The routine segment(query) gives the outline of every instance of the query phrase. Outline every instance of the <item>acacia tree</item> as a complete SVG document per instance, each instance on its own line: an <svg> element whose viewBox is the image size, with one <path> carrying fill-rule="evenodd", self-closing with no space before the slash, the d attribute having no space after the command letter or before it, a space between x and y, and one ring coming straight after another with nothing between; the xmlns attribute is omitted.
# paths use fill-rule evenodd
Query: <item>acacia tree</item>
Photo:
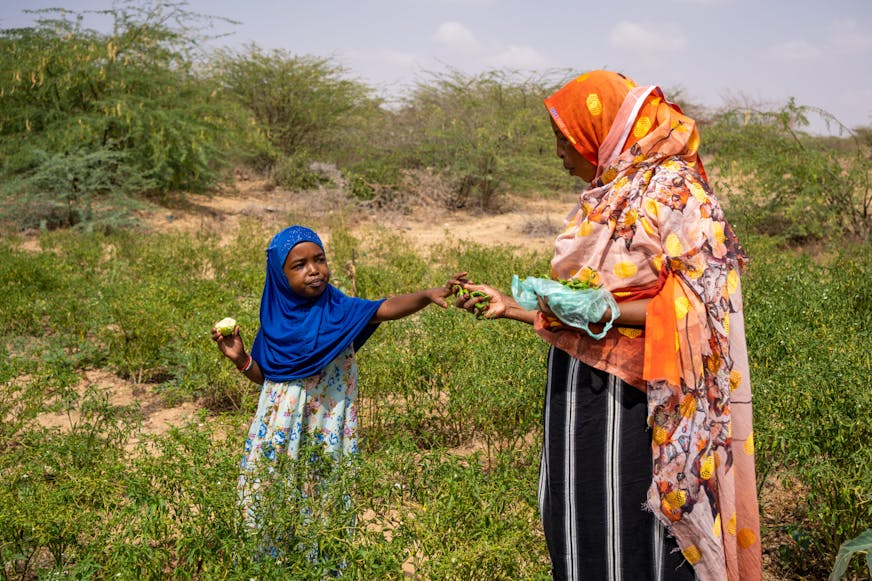
<svg viewBox="0 0 872 581"><path fill-rule="evenodd" d="M359 120L378 113L378 101L372 97L370 88L360 82L347 78L347 70L327 58L292 54L280 49L265 51L253 44L241 51L223 50L216 53L211 64L216 80L252 117L254 126L263 138L263 146L246 160L258 169L271 170L275 181L287 188L309 189L331 179L311 167L314 161L337 161L352 145L348 139Z"/></svg>
<svg viewBox="0 0 872 581"><path fill-rule="evenodd" d="M340 131L357 112L370 108L373 100L368 87L362 83L346 78L347 71L329 59L305 55L295 55L280 49L265 51L255 45L251 45L242 51L220 51L215 58L214 69L224 87L244 106L251 112L271 143L281 154L290 155L303 149L317 156L326 153L341 141Z"/></svg>
<svg viewBox="0 0 872 581"><path fill-rule="evenodd" d="M492 71L473 76L454 71L438 74L416 86L397 115L397 133L406 136L406 143L397 144L413 154L420 164L434 167L452 176L455 186L454 205L461 207L471 205L485 209L493 207L499 194L512 185L525 188L546 189L568 185L553 158L553 139L543 103L543 97L551 92L556 84L547 82L547 76L523 78L512 72Z"/></svg>
<svg viewBox="0 0 872 581"><path fill-rule="evenodd" d="M790 243L841 238L847 236L867 242L872 234L872 185L870 179L872 164L869 147L859 138L862 134L850 130L824 110L798 105L792 100L779 110L769 111L747 108L733 109L719 115L716 121L704 129L707 151L714 154L714 164L725 178L731 207L741 222L751 229L780 238ZM811 135L804 131L814 113L841 131L842 138L828 138Z"/></svg>
<svg viewBox="0 0 872 581"><path fill-rule="evenodd" d="M178 4L122 2L102 13L113 18L113 32L105 33L84 26L88 13L73 13L59 9L36 11L39 17L31 28L0 30L0 154L7 194L32 206L67 207L67 226L79 220L95 198L114 192L201 190L216 182L228 146L237 141L239 115L215 87L196 73L193 56L199 37L191 27L199 18Z"/></svg>

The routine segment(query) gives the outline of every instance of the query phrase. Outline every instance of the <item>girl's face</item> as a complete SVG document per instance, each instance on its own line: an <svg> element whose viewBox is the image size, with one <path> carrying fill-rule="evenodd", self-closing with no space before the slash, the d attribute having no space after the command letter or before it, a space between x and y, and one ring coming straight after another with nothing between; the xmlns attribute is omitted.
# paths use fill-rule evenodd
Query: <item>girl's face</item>
<svg viewBox="0 0 872 581"><path fill-rule="evenodd" d="M589 161L578 152L560 130L551 117L551 125L556 138L556 154L563 162L564 168L568 170L570 174L583 180L589 184L596 176L596 166Z"/></svg>
<svg viewBox="0 0 872 581"><path fill-rule="evenodd" d="M328 284L330 276L325 253L316 243L306 241L295 245L289 253L284 264L283 269L291 289L298 295L308 298L316 298L324 292Z"/></svg>

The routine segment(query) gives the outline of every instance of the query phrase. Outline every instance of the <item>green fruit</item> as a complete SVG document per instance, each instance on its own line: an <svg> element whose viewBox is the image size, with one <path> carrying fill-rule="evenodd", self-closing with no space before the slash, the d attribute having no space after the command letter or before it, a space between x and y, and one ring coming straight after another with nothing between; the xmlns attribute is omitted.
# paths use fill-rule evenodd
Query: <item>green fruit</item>
<svg viewBox="0 0 872 581"><path fill-rule="evenodd" d="M215 328L224 336L228 336L232 334L234 330L237 325L237 321L233 318L227 317L215 324Z"/></svg>

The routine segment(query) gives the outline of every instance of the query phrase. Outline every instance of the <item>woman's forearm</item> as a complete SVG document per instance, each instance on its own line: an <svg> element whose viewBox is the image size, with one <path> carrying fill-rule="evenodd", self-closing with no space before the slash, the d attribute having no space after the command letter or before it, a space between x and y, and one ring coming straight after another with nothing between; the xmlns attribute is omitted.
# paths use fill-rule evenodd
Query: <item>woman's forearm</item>
<svg viewBox="0 0 872 581"><path fill-rule="evenodd" d="M620 315L612 322L618 325L644 327L646 318L646 310L650 299L640 299L619 304ZM607 308L602 318L595 323L604 324L612 320L612 312L610 308ZM529 322L532 322L535 317L535 311L529 312L525 311L523 312L532 315ZM546 309L546 316L555 317L553 313ZM506 317L521 320L525 320L518 317L513 317L507 314Z"/></svg>
<svg viewBox="0 0 872 581"><path fill-rule="evenodd" d="M613 323L629 326L644 326L646 318L646 308L651 299L640 299L619 304L620 315ZM610 320L612 315L611 309L607 309L605 315L599 322L604 323Z"/></svg>
<svg viewBox="0 0 872 581"><path fill-rule="evenodd" d="M505 318L514 320L533 325L538 310L527 310L523 308L512 298L507 297L503 300L505 301L506 309L501 318Z"/></svg>

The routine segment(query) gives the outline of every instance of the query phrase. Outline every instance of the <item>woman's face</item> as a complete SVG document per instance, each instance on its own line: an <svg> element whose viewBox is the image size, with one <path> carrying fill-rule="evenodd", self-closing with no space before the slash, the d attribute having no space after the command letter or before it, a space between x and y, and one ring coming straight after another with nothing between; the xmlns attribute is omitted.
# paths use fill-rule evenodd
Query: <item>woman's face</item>
<svg viewBox="0 0 872 581"><path fill-rule="evenodd" d="M316 298L324 292L329 282L330 275L325 254L321 247L314 243L306 241L295 245L289 253L284 264L283 269L291 289L298 295L308 298Z"/></svg>
<svg viewBox="0 0 872 581"><path fill-rule="evenodd" d="M596 177L596 166L581 155L572 145L560 130L552 118L550 118L553 131L556 138L556 154L563 162L563 167L568 170L570 174L583 180L589 184Z"/></svg>

